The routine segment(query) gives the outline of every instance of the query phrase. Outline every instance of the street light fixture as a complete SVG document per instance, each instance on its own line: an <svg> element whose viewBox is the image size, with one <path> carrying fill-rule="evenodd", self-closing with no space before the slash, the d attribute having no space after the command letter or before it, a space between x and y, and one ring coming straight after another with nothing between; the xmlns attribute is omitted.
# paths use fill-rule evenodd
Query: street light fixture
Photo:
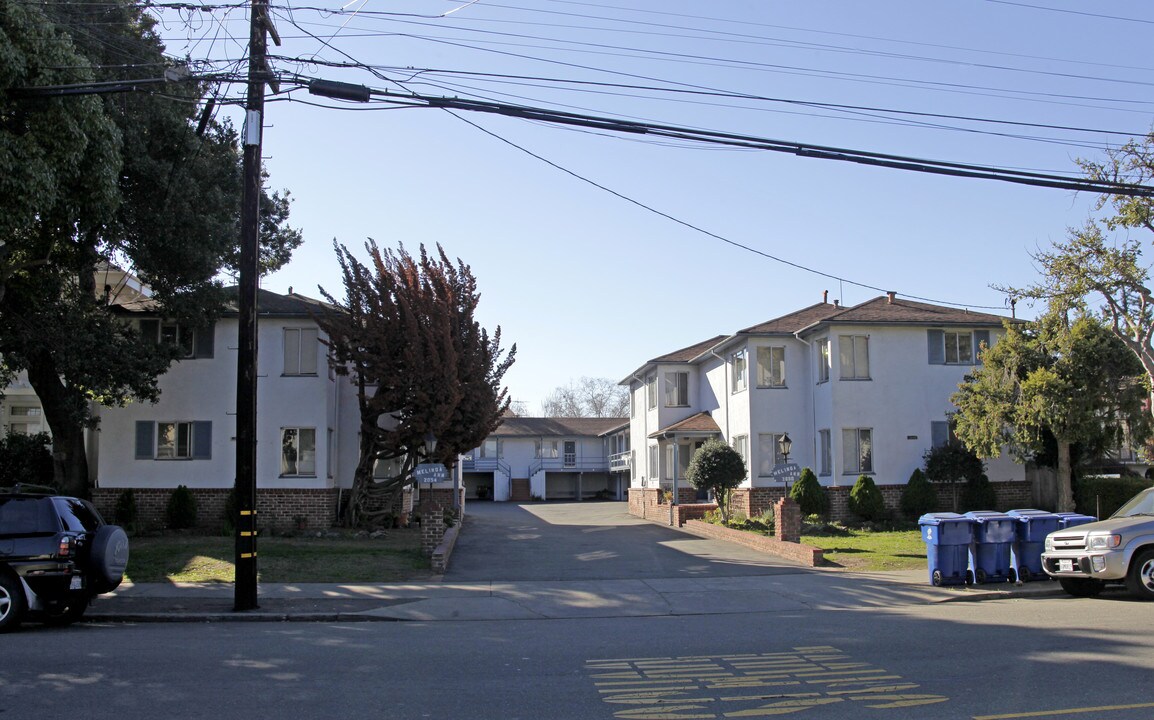
<svg viewBox="0 0 1154 720"><path fill-rule="evenodd" d="M784 459L783 465L788 465L790 452L792 447L792 442L787 433L783 433L778 442L780 451ZM791 491L789 470L786 468L783 478L786 484L786 494L789 495Z"/></svg>
<svg viewBox="0 0 1154 720"><path fill-rule="evenodd" d="M425 459L431 458L436 449L439 440L431 430L426 433L424 440Z"/></svg>

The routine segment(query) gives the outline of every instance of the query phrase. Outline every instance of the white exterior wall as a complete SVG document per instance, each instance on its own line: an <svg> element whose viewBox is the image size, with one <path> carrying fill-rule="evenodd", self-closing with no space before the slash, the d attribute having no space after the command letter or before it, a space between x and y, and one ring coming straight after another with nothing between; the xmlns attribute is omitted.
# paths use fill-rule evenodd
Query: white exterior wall
<svg viewBox="0 0 1154 720"><path fill-rule="evenodd" d="M808 347L793 338L776 337L754 340L750 346L750 354L755 358L751 371L752 386L749 391L751 438L751 457L750 470L753 486L773 486L781 482L760 474L762 459L758 435L766 433L788 433L793 443L789 460L803 467L816 468L815 455L816 432L813 426L813 385L808 372ZM758 347L785 347L785 387L758 387L756 379L756 355ZM768 460L772 467L773 457Z"/></svg>
<svg viewBox="0 0 1154 720"><path fill-rule="evenodd" d="M174 487L180 483L191 488L228 488L235 483L237 320L227 317L216 324L213 358L186 359L174 364L160 380L161 396L158 404L137 403L121 408L99 408L99 457L96 477L98 487ZM316 327L306 319L261 318L258 326L257 487L314 489L350 485L356 464L359 418L354 389L348 379L330 376L322 345L318 343L317 376L285 376L284 371L284 327ZM135 422L208 421L212 423L211 458L170 460L135 459ZM316 477L280 477L281 429L285 427L307 427L316 429ZM330 457L329 431L333 430L332 445L338 456Z"/></svg>

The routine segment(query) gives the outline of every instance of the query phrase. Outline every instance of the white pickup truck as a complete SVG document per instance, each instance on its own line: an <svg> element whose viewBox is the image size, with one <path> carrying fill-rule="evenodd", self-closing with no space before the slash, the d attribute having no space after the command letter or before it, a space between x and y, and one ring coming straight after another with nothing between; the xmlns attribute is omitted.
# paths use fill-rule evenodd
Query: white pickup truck
<svg viewBox="0 0 1154 720"><path fill-rule="evenodd" d="M1133 595L1146 600L1154 599L1154 488L1149 488L1137 494L1108 519L1052 532L1045 539L1042 566L1047 574L1058 580L1064 590L1073 596L1082 597L1097 596L1108 583L1124 583Z"/></svg>

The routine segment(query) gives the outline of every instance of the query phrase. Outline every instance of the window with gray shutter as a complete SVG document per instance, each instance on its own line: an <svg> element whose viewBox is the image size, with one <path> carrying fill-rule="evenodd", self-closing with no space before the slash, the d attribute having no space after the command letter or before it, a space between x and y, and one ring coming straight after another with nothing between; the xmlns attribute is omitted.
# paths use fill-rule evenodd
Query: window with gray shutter
<svg viewBox="0 0 1154 720"><path fill-rule="evenodd" d="M941 330L934 330L932 329L927 331L928 353L928 358L929 364L945 364L944 343L944 332Z"/></svg>
<svg viewBox="0 0 1154 720"><path fill-rule="evenodd" d="M192 423L193 428L192 439L192 451L191 455L192 459L211 459L211 441L212 443L211 421L196 421Z"/></svg>
<svg viewBox="0 0 1154 720"><path fill-rule="evenodd" d="M135 425L135 459L153 459L154 428L155 424L149 421L137 421Z"/></svg>

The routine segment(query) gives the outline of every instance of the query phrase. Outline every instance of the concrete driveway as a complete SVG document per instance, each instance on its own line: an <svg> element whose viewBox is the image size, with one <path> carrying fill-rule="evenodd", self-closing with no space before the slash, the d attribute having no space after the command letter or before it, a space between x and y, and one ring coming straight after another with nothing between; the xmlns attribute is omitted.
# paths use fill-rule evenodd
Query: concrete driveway
<svg viewBox="0 0 1154 720"><path fill-rule="evenodd" d="M471 502L467 507L465 521L444 578L445 582L593 580L759 576L804 572L801 565L722 541L699 538L628 514L627 502L518 503Z"/></svg>

